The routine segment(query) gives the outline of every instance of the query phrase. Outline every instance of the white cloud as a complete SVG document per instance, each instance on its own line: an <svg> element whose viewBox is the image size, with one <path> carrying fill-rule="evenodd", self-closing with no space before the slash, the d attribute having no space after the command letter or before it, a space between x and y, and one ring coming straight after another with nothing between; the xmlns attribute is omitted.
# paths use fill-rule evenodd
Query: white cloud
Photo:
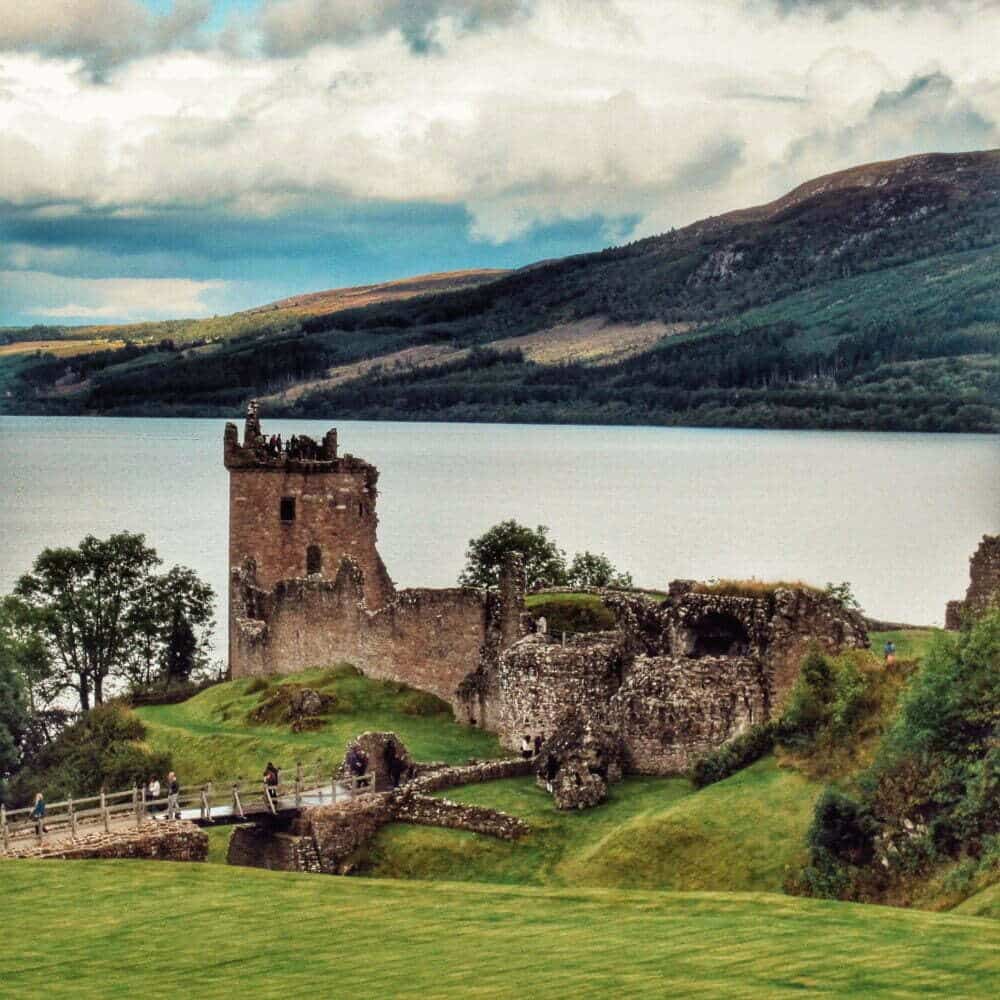
<svg viewBox="0 0 1000 1000"><path fill-rule="evenodd" d="M225 293L227 283L219 281L198 281L180 278L161 279L111 278L96 279L61 277L39 271L0 270L0 297L13 311L21 302L28 305L23 311L42 320L110 320L116 321L206 316L217 312L211 301Z"/></svg>
<svg viewBox="0 0 1000 1000"><path fill-rule="evenodd" d="M964 5L978 13L965 19L929 4L846 6L831 20L825 6L787 16L765 0L534 0L530 17L517 15L527 5L497 0L471 5L435 0L413 4L277 0L264 10L265 39L282 58L205 51L153 51L122 65L101 85L80 77L73 61L56 59L71 31L62 21L45 50L50 55L0 53L0 203L136 212L171 205L225 207L234 214L273 215L317 205L358 201L422 201L467 207L477 237L502 242L540 223L593 216L639 218L634 234L649 234L708 214L769 200L805 178L867 160L933 148L959 149L996 141L1000 115L1000 7L989 0ZM430 57L414 55L402 21L404 10L445 43ZM27 15L0 30L0 49L25 49L41 21ZM885 102L923 78L939 80L934 88L890 109ZM134 0L112 0L121 7L124 22ZM0 0L0 10L26 5Z"/></svg>

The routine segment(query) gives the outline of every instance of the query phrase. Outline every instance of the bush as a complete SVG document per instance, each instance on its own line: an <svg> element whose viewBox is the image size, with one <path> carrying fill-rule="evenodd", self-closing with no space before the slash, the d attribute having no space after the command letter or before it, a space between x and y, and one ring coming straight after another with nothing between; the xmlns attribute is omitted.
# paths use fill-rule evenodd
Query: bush
<svg viewBox="0 0 1000 1000"><path fill-rule="evenodd" d="M261 677L254 677L248 684L245 690L245 694L257 694L269 690L270 682L267 678Z"/></svg>
<svg viewBox="0 0 1000 1000"><path fill-rule="evenodd" d="M772 722L753 726L721 747L702 756L695 761L690 771L690 779L697 788L701 788L726 778L753 763L771 751L774 743L774 727Z"/></svg>
<svg viewBox="0 0 1000 1000"><path fill-rule="evenodd" d="M533 618L545 617L548 631L554 635L563 631L576 633L602 631L613 629L616 623L614 615L602 602L599 597L588 595L583 599L564 597L553 595L552 597L532 604L530 610Z"/></svg>
<svg viewBox="0 0 1000 1000"><path fill-rule="evenodd" d="M219 676L208 678L200 682L194 681L188 681L171 684L166 687L155 685L136 689L130 692L126 699L127 703L133 707L152 705L165 705L178 704L186 701L210 687L223 682L224 678Z"/></svg>
<svg viewBox="0 0 1000 1000"><path fill-rule="evenodd" d="M97 794L103 786L108 791L122 790L143 782L153 775L164 776L171 768L169 754L148 751L141 743L146 733L143 722L122 703L112 702L93 709L27 762L10 786L10 798L14 803L28 804L36 791L40 791L51 801Z"/></svg>
<svg viewBox="0 0 1000 1000"><path fill-rule="evenodd" d="M874 854L873 838L879 827L867 806L836 790L828 788L822 793L815 806L813 822L808 834L808 843L813 852L824 852L840 861L855 865L870 864Z"/></svg>

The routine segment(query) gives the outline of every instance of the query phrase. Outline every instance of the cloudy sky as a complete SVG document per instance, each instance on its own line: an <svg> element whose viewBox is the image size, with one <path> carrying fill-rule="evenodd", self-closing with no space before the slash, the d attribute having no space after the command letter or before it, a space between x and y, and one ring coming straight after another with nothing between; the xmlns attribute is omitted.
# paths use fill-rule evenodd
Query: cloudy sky
<svg viewBox="0 0 1000 1000"><path fill-rule="evenodd" d="M956 151L1000 146L1000 0L287 0L0 0L0 325L100 322L224 313L299 292L469 266L511 266L640 237L725 210L767 201L805 179L853 164L931 150Z"/></svg>

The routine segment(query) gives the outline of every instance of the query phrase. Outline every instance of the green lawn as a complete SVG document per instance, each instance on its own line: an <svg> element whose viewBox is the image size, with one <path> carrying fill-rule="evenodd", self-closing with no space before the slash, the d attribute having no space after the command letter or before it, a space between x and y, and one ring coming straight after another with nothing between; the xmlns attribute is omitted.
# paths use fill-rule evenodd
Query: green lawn
<svg viewBox="0 0 1000 1000"><path fill-rule="evenodd" d="M330 670L316 670L276 679L275 683L299 682L335 695L339 706L320 730L296 734L284 725L248 725L245 715L261 701L262 693L248 693L251 681L241 680L214 686L182 704L141 707L135 711L147 725L146 742L154 749L169 752L181 782L194 783L238 777L257 777L269 759L285 769L300 761L308 767L328 768L342 760L348 740L366 730L395 731L418 760L463 763L470 757L490 758L502 755L496 736L455 723L449 713L425 717L406 714L405 708L413 692L403 685L366 679L343 667Z"/></svg>
<svg viewBox="0 0 1000 1000"><path fill-rule="evenodd" d="M448 790L444 794L453 800L499 808L528 820L533 831L519 842L508 843L459 831L395 824L380 831L373 846L367 873L379 877L460 880L563 886L577 885L678 890L781 891L786 867L804 859L804 837L820 787L792 771L781 770L771 757L731 777L696 793L685 779L630 778L612 787L609 801L595 809L579 812L554 811L550 798L529 779L515 779Z"/></svg>
<svg viewBox="0 0 1000 1000"><path fill-rule="evenodd" d="M902 659L920 659L925 655L935 637L943 631L938 629L912 629L869 633L872 651L881 656L886 641L895 642L897 658Z"/></svg>
<svg viewBox="0 0 1000 1000"><path fill-rule="evenodd" d="M352 998L477 998L682 997L686 998L826 996L876 998L988 998L1000 992L1000 923L975 918L770 896L566 890L344 879L199 865L146 862L21 862L0 862L0 922L5 929L4 996L107 1000L188 996L201 998L322 996Z"/></svg>

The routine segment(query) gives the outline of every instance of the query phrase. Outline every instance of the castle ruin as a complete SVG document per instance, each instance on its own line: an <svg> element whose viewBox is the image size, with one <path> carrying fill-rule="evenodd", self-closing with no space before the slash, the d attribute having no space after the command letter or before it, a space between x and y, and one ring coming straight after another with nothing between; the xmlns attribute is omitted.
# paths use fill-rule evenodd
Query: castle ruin
<svg viewBox="0 0 1000 1000"><path fill-rule="evenodd" d="M980 614L992 606L1000 606L1000 535L984 535L980 544L976 551L970 558L970 582L964 600L950 601L946 606L945 629L958 630L967 616Z"/></svg>
<svg viewBox="0 0 1000 1000"><path fill-rule="evenodd" d="M863 618L827 594L806 588L780 588L749 596L705 590L689 581L674 581L665 601L634 593L601 594L617 621L612 630L564 638L537 632L524 604L524 571L516 554L506 562L498 593L466 588L396 590L376 549L378 470L352 455L338 456L336 431L330 430L319 444L306 437L283 443L263 435L254 403L250 405L242 445L234 424L226 425L224 455L230 479L230 671L233 678L286 673L347 661L371 677L397 681L434 694L451 705L458 720L497 732L502 744L515 750L524 735L585 747L599 758L613 761L612 769L663 775L685 771L696 755L719 746L751 725L772 718L793 686L805 646L813 641L830 651L868 645ZM579 774L608 767L577 762Z"/></svg>

